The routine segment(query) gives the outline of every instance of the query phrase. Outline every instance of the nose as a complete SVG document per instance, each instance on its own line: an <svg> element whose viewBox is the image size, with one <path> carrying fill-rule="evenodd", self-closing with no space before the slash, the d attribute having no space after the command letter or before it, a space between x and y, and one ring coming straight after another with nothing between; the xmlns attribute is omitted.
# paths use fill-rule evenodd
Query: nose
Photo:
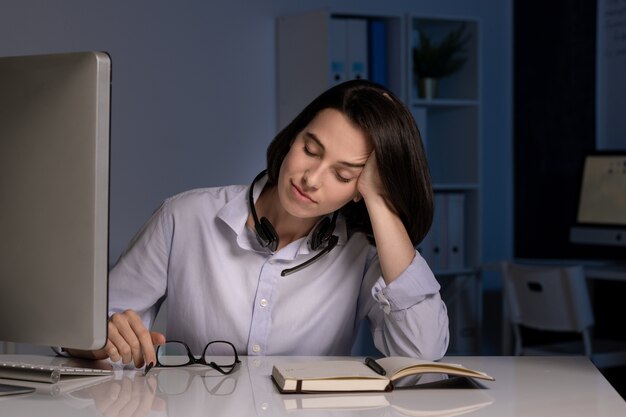
<svg viewBox="0 0 626 417"><path fill-rule="evenodd" d="M322 182L322 171L319 166L317 167L311 167L305 171L302 179L303 181L303 187L306 189L317 189L321 186Z"/></svg>

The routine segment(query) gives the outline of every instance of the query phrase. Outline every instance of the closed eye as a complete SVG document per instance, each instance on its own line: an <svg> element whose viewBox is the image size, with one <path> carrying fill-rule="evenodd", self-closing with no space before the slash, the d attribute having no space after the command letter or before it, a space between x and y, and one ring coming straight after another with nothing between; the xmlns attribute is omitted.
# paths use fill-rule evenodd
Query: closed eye
<svg viewBox="0 0 626 417"><path fill-rule="evenodd" d="M352 181L352 178L347 178L343 177L338 173L336 173L336 177L339 181L344 183L348 183Z"/></svg>
<svg viewBox="0 0 626 417"><path fill-rule="evenodd" d="M336 176L338 180L342 182L349 182L353 180L354 179L353 177L347 178L342 175L341 175L339 171L335 171L335 178Z"/></svg>
<svg viewBox="0 0 626 417"><path fill-rule="evenodd" d="M309 156L315 157L318 156L317 154L312 151L305 145L303 148L304 153Z"/></svg>

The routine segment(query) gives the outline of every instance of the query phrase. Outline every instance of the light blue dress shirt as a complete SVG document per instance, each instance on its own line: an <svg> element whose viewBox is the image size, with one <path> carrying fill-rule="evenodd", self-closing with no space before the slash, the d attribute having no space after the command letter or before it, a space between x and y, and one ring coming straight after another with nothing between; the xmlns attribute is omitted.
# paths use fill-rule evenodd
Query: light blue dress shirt
<svg viewBox="0 0 626 417"><path fill-rule="evenodd" d="M385 286L375 249L361 232L348 237L344 218L339 215L334 233L339 237L337 246L318 261L294 274L282 278L281 271L299 264L318 253L309 249L306 237L292 242L274 254L260 246L253 231L246 227L249 210L247 200L248 186L228 186L188 191L167 199L138 233L110 273L109 294L110 314L133 308L149 329L163 300L167 298L166 336L168 340L184 340L196 354L211 340L231 341L242 355L349 355L360 322L368 317L376 347L386 355L412 356L432 360L441 358L447 349L449 333L446 308L440 297L440 287L427 264L417 251L413 262L392 284ZM255 185L254 198L258 198L265 183L264 179Z"/></svg>

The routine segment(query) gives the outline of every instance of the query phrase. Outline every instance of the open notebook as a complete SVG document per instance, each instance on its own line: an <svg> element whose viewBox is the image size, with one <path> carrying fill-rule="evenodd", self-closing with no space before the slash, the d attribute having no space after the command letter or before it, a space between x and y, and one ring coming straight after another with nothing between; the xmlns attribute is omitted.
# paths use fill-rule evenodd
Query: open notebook
<svg viewBox="0 0 626 417"><path fill-rule="evenodd" d="M427 374L435 374L460 376L490 381L494 381L493 377L483 372L467 368L460 364L427 361L408 357L387 357L375 360L368 358L365 362L361 360L340 360L282 363L274 365L272 372L272 379L281 393L347 392L380 391L391 391L402 379Z"/></svg>

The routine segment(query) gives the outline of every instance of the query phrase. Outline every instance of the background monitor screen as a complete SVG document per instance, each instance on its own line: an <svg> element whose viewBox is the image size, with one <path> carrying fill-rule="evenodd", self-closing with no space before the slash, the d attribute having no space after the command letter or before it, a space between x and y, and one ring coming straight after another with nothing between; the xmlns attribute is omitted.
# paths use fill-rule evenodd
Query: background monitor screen
<svg viewBox="0 0 626 417"><path fill-rule="evenodd" d="M87 349L101 348L106 341L107 321L110 95L111 77L111 59L105 52L79 52L75 53L0 58L0 341L6 341Z"/></svg>
<svg viewBox="0 0 626 417"><path fill-rule="evenodd" d="M583 169L577 215L577 225L571 230L571 240L576 243L600 244L626 246L626 153L622 154L610 154L590 155L586 156Z"/></svg>

